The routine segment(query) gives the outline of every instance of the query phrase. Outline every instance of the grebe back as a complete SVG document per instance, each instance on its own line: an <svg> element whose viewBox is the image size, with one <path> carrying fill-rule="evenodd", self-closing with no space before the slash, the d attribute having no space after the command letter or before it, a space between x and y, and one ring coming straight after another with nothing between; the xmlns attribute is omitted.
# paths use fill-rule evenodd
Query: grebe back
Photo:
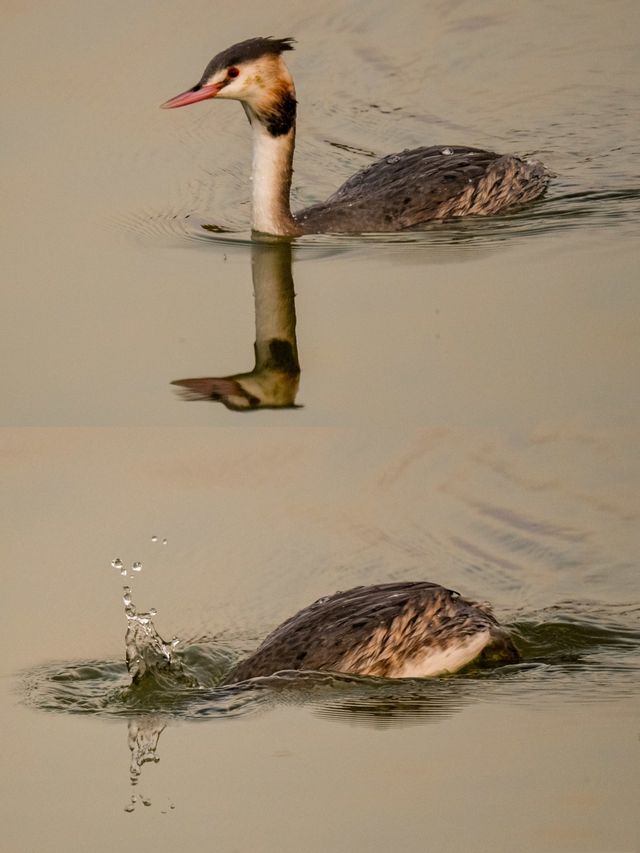
<svg viewBox="0 0 640 853"><path fill-rule="evenodd" d="M253 130L253 192L252 225L254 230L280 236L293 236L310 233L391 232L415 227L423 223L475 214L490 215L533 200L544 194L551 174L540 162L463 146L439 146L423 147L386 156L352 176L327 200L291 214L290 193L297 103L293 81L282 56L283 51L293 50L292 38L276 39L259 37L238 43L216 55L208 64L200 80L194 87L162 104L163 108L175 108L212 98L240 100Z"/></svg>
<svg viewBox="0 0 640 853"><path fill-rule="evenodd" d="M508 631L498 623L488 605L466 601L456 592L430 582L397 582L370 586L361 586L320 599L291 617L270 633L255 652L237 664L225 678L225 683L232 683L285 670L303 670L326 671L392 678L433 676L458 671L472 662L515 663L520 658Z"/></svg>

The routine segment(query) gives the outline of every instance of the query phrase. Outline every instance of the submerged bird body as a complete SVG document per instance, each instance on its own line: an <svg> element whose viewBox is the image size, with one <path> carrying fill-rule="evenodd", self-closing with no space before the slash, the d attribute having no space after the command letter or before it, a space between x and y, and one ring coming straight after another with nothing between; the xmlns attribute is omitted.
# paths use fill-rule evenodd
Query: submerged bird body
<svg viewBox="0 0 640 853"><path fill-rule="evenodd" d="M225 678L227 684L286 670L326 671L392 678L433 676L457 671L473 662L510 663L519 661L519 655L506 629L498 624L488 605L468 602L456 592L429 582L401 582L369 586L362 586L321 599L302 610L276 628L251 655L237 664Z"/></svg>
<svg viewBox="0 0 640 853"><path fill-rule="evenodd" d="M436 146L419 148L384 157L352 176L327 200L292 214L289 201L295 140L296 99L293 81L281 54L292 49L292 39L253 38L230 47L212 59L197 85L163 104L168 109L215 97L240 100L253 130L253 199L252 222L254 230L281 236L293 236L310 233L341 233L386 232L415 228L423 223L475 214L489 215L534 200L544 193L551 175L540 162L463 146Z"/></svg>

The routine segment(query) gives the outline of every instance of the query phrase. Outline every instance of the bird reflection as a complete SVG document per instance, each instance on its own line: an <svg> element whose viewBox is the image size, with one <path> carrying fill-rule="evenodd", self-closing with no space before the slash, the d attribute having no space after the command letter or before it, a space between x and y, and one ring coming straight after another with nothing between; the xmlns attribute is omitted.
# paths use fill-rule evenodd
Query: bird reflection
<svg viewBox="0 0 640 853"><path fill-rule="evenodd" d="M314 704L313 711L317 716L339 721L359 724L371 728L382 729L427 723L439 722L460 710L470 698L464 696L463 690L459 690L457 696L454 690L448 696L430 696L425 692L416 691L414 695L407 691L396 697L390 695L377 697L373 693L368 697L364 696L356 698L343 697Z"/></svg>
<svg viewBox="0 0 640 853"><path fill-rule="evenodd" d="M474 700L478 683L469 678L431 679L394 679L354 676L346 674L297 671L284 671L271 676L261 677L236 685L236 689L243 688L244 714L254 704L258 707L259 693L266 693L259 704L271 706L297 704L307 706L318 716L350 724L356 723L373 728L388 728L440 722L453 716ZM221 709L220 702L213 702L205 714L218 716Z"/></svg>
<svg viewBox="0 0 640 853"><path fill-rule="evenodd" d="M254 289L256 332L254 348L255 364L253 370L221 377L205 377L175 380L172 384L181 387L183 398L187 400L209 400L223 403L229 409L243 411L267 408L295 408L295 400L299 385L300 371L295 330L296 324L290 241L272 239L268 242L255 241L252 245L252 276Z"/></svg>
<svg viewBox="0 0 640 853"><path fill-rule="evenodd" d="M127 742L130 753L129 772L129 795L124 807L125 812L133 812L140 806L154 806L164 813L175 808L172 796L168 793L152 798L143 790L150 786L143 781L145 765L160 763L159 747L160 737L175 719L215 720L251 714L293 704L309 707L314 715L341 723L362 725L372 729L386 729L442 722L457 713L474 700L474 684L470 679L426 680L395 680L353 677L346 675L295 671L280 673L225 687L198 689L188 706L176 711L135 715L127 722ZM247 772L247 768L239 767L238 773Z"/></svg>

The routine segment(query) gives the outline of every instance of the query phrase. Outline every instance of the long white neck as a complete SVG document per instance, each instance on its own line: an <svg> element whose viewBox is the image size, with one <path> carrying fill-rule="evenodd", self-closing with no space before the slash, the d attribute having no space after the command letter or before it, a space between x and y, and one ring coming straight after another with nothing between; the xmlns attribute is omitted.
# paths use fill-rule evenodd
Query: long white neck
<svg viewBox="0 0 640 853"><path fill-rule="evenodd" d="M295 122L287 132L274 136L250 108L243 104L253 130L252 204L252 226L255 231L276 235L292 236L300 233L300 229L292 218L290 207L290 190L293 169L292 165L295 142Z"/></svg>

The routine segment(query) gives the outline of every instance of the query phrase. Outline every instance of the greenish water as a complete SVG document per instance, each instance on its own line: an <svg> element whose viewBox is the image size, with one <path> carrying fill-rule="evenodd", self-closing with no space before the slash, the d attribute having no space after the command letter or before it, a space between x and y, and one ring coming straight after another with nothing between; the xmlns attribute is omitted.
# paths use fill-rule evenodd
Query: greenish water
<svg viewBox="0 0 640 853"><path fill-rule="evenodd" d="M578 611L594 615L594 605L567 603L537 614L537 620L510 624L523 661L498 668L467 668L462 674L436 679L384 679L309 672L283 672L236 685L217 687L218 682L242 652L221 637L189 643L183 651L177 652L170 668L158 660L138 683L131 684L131 676L122 660L46 664L21 674L21 689L28 704L43 711L93 714L103 717L134 717L138 715L162 715L165 723L248 714L283 703L308 705L320 714L400 724L434 714L443 716L450 701L452 712L464 702L481 701L546 704L557 702L560 684L568 701L608 701L635 697L639 691L640 631L622 627L621 621L637 625L638 608L614 608L598 613L601 623L579 622Z"/></svg>

